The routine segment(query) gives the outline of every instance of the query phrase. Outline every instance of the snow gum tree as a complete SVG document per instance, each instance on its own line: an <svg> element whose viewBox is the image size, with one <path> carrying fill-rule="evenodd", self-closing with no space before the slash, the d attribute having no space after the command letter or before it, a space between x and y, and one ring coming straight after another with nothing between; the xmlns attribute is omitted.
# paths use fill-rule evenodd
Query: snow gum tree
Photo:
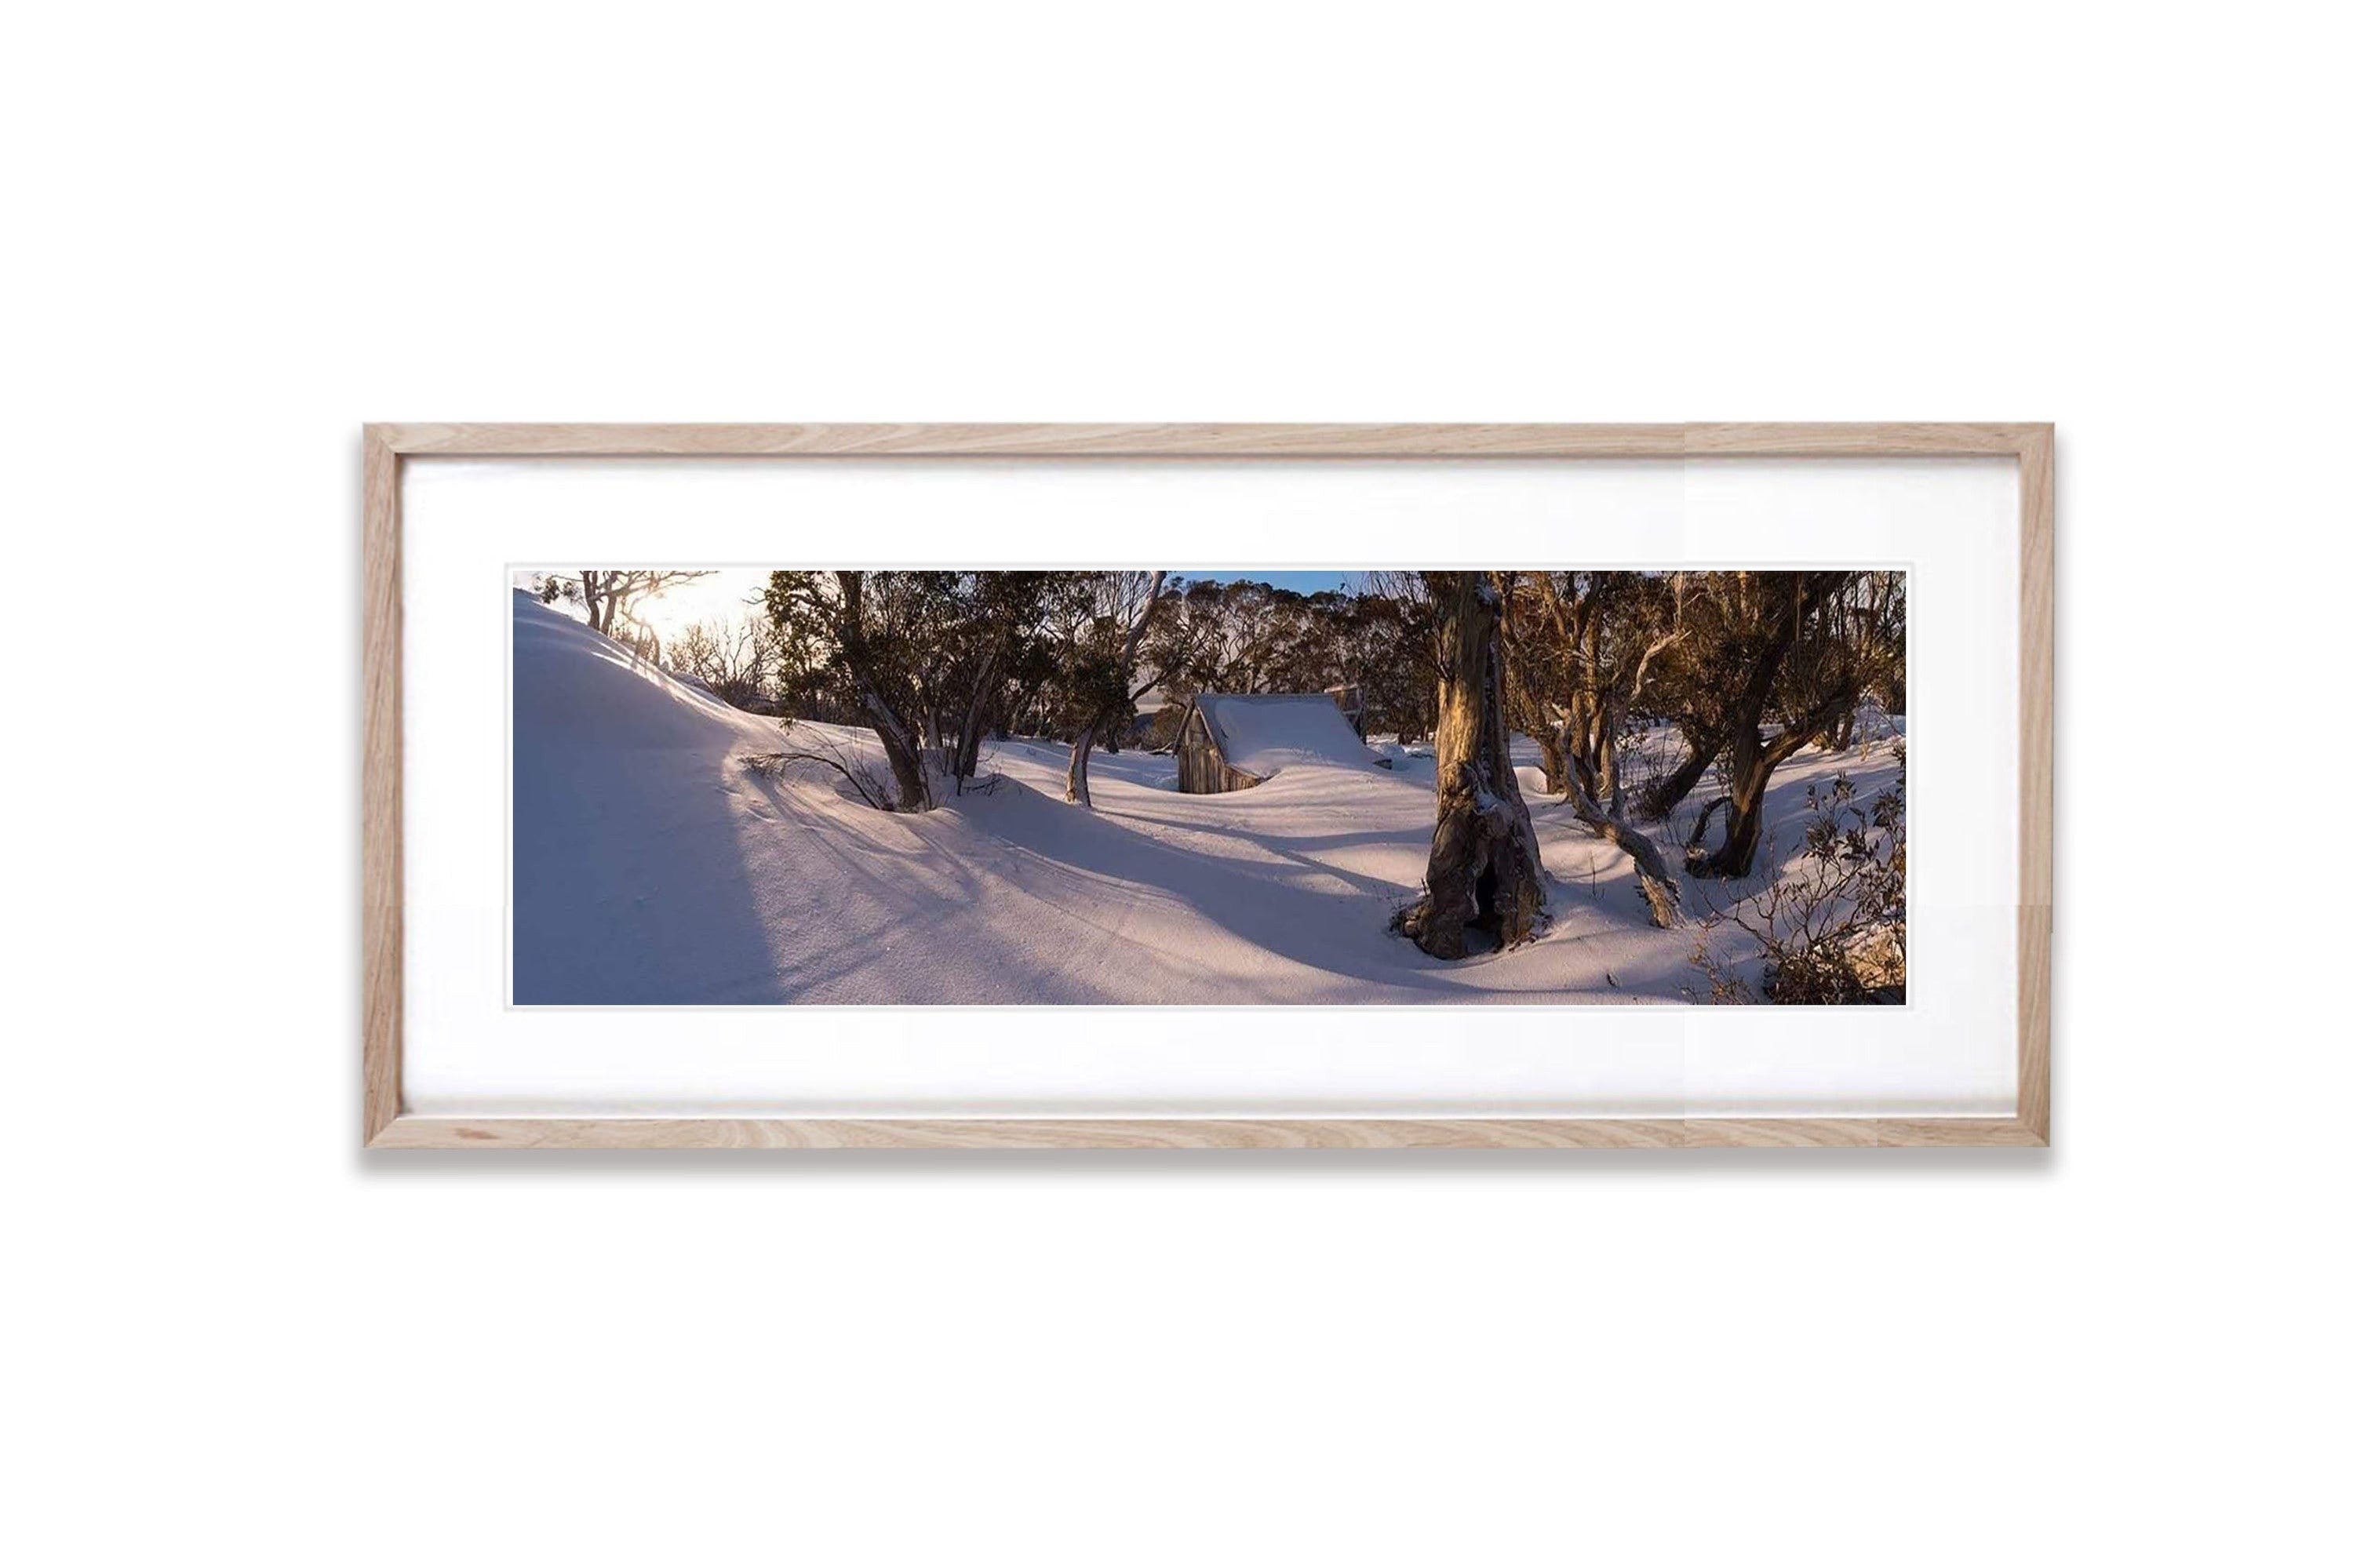
<svg viewBox="0 0 2353 1568"><path fill-rule="evenodd" d="M1046 574L928 572L775 572L763 601L780 644L804 662L793 695L801 705L854 712L877 735L893 776L895 810L929 811L936 802L934 774L959 792L977 769L979 742L1002 702L1009 671L1033 631Z"/></svg>
<svg viewBox="0 0 2353 1568"><path fill-rule="evenodd" d="M863 572L835 572L836 593L832 598L835 658L885 753L893 776L896 808L903 812L927 811L934 805L928 773L923 761L904 647L889 635L891 627L875 624L878 615L887 622L893 608L886 594L881 605L870 608ZM777 577L804 575L815 581L817 574L776 574Z"/></svg>
<svg viewBox="0 0 2353 1568"><path fill-rule="evenodd" d="M1061 574L1050 594L1060 628L1054 684L1072 737L1065 800L1092 809L1089 768L1092 749L1133 717L1137 700L1153 683L1149 677L1137 685L1138 651L1163 601L1166 572L1147 573L1107 572Z"/></svg>
<svg viewBox="0 0 2353 1568"><path fill-rule="evenodd" d="M977 773L979 743L1000 713L1012 671L1036 639L1038 615L1053 574L1033 572L926 573L938 605L941 656L928 671L936 748L958 793Z"/></svg>
<svg viewBox="0 0 2353 1568"><path fill-rule="evenodd" d="M1490 931L1499 946L1509 947L1530 939L1544 906L1544 876L1536 835L1512 767L1505 703L1504 609L1510 594L1509 574L1472 572L1422 573L1436 617L1438 658L1436 745L1437 815L1422 900L1400 917L1399 928L1433 957L1459 960L1468 952L1467 931Z"/></svg>
<svg viewBox="0 0 2353 1568"><path fill-rule="evenodd" d="M1512 621L1519 689L1534 697L1520 703L1541 747L1550 788L1565 794L1573 786L1616 815L1623 806L1619 746L1660 658L1681 642L1684 574L1620 572L1545 572L1525 574L1525 604Z"/></svg>
<svg viewBox="0 0 2353 1568"><path fill-rule="evenodd" d="M1672 721L1683 743L1681 761L1635 792L1631 814L1638 821L1664 821L1706 778L1721 756L1731 728L1733 709L1767 640L1771 611L1767 573L1687 573L1680 614L1683 636L1663 657L1652 687L1656 709Z"/></svg>
<svg viewBox="0 0 2353 1568"><path fill-rule="evenodd" d="M1649 700L1658 712L1672 717L1684 742L1681 762L1635 792L1633 816L1646 821L1662 820L1714 772L1725 776L1728 793L1709 803L1709 814L1727 807L1737 821L1743 799L1754 805L1779 761L1817 738L1841 751L1852 742L1858 704L1874 695L1894 712L1904 709L1905 574L1897 572L1820 573L1692 573L1681 614L1683 637L1661 657ZM1726 854L1704 857L1708 875L1746 875L1729 867L1745 863L1738 847L1753 822L1735 832Z"/></svg>
<svg viewBox="0 0 2353 1568"><path fill-rule="evenodd" d="M1651 840L1625 819L1625 790L1618 752L1657 659L1683 639L1683 574L1611 572L1543 572L1524 574L1517 603L1505 618L1513 713L1537 740L1550 790L1561 795L1583 828L1624 852L1633 862L1651 923L1664 929L1677 921L1682 892L1674 872Z"/></svg>
<svg viewBox="0 0 2353 1568"><path fill-rule="evenodd" d="M1436 721L1435 698L1438 678L1435 611L1419 572L1367 573L1363 590L1350 601L1346 637L1353 678L1359 683L1365 705L1366 733L1395 732L1402 742L1419 742L1433 734Z"/></svg>
<svg viewBox="0 0 2353 1568"><path fill-rule="evenodd" d="M1831 632L1827 609L1861 574L1844 572L1762 574L1766 631L1736 687L1724 720L1724 764L1727 777L1724 841L1710 852L1694 844L1685 864L1696 876L1739 879L1750 874L1762 831L1766 791L1773 773L1857 701L1864 672ZM1766 733L1768 716L1780 721L1772 734Z"/></svg>

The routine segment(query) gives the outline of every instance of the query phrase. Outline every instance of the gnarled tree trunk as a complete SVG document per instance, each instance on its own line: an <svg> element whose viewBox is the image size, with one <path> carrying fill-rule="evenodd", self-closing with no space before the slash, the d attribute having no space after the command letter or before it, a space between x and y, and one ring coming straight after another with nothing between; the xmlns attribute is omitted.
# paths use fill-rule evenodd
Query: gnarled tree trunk
<svg viewBox="0 0 2353 1568"><path fill-rule="evenodd" d="M1690 868L1697 874L1723 879L1748 876L1761 833L1766 792L1772 773L1782 763L1821 733L1831 720L1831 710L1818 710L1768 742L1753 725L1736 734L1727 766L1733 781L1727 801L1725 840L1714 854Z"/></svg>
<svg viewBox="0 0 2353 1568"><path fill-rule="evenodd" d="M1484 573L1425 573L1439 619L1438 814L1422 900L1403 916L1399 925L1425 952L1446 960L1465 956L1470 928L1492 931L1499 946L1512 946L1531 937L1544 904L1543 872L1535 829L1512 767L1505 715L1500 595Z"/></svg>
<svg viewBox="0 0 2353 1568"><path fill-rule="evenodd" d="M1648 784L1637 795L1633 815L1638 820L1656 822L1665 819L1702 780L1723 749L1720 738L1704 735L1688 727L1678 727L1687 749L1685 758L1676 768Z"/></svg>
<svg viewBox="0 0 2353 1568"><path fill-rule="evenodd" d="M923 751L871 684L861 678L859 684L871 725L883 747L896 784L895 809L902 812L921 812L932 809L933 802Z"/></svg>
<svg viewBox="0 0 2353 1568"><path fill-rule="evenodd" d="M1750 873L1761 830L1766 793L1772 772L1816 737L1841 707L1855 700L1852 690L1837 690L1768 742L1760 730L1774 681L1795 643L1809 608L1837 584L1841 574L1817 573L1793 578L1768 641L1752 669L1732 715L1727 768L1732 782L1727 800L1725 840L1714 853L1700 858L1687 858L1687 868L1698 876L1741 879Z"/></svg>
<svg viewBox="0 0 2353 1568"><path fill-rule="evenodd" d="M840 638L844 658L871 725L885 751L896 785L895 809L903 812L930 811L934 805L921 744L903 717L894 711L872 679L863 619L863 573L840 571L835 574L841 593Z"/></svg>
<svg viewBox="0 0 2353 1568"><path fill-rule="evenodd" d="M1567 805L1579 822L1597 837L1622 850L1635 865L1640 890L1649 910L1651 924L1661 929L1672 928L1680 915L1680 883L1663 855L1645 834L1624 822L1620 816L1602 810L1583 790L1573 787L1567 792Z"/></svg>
<svg viewBox="0 0 2353 1568"><path fill-rule="evenodd" d="M1728 766L1731 776L1731 791L1725 798L1725 835L1722 844L1690 868L1697 874L1715 878L1738 878L1749 875L1761 833L1765 793L1773 765L1765 762L1766 749L1756 742L1754 730L1735 737Z"/></svg>

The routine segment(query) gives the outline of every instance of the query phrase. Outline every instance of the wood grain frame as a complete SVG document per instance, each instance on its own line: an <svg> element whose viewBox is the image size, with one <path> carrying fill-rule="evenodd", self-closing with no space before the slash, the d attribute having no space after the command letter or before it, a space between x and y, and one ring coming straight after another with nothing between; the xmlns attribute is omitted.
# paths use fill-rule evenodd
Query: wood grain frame
<svg viewBox="0 0 2353 1568"><path fill-rule="evenodd" d="M2054 566L2053 431L2049 424L1430 425L618 425L375 424L364 428L363 1136L369 1148L1647 1148L1755 1146L2047 1146L2050 1141L2053 773ZM971 1120L554 1120L426 1118L405 1113L401 1101L403 996L401 471L405 460L429 456L516 457L1022 458L1680 458L1695 457L1895 458L1986 456L2015 458L2021 468L2020 902L2017 913L2018 1104L2010 1116L1890 1119Z"/></svg>

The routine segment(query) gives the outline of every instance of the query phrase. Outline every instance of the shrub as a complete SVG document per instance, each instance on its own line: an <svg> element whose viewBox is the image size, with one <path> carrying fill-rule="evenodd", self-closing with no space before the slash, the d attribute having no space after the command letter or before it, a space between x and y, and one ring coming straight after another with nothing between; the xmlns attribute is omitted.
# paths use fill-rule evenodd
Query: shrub
<svg viewBox="0 0 2353 1568"><path fill-rule="evenodd" d="M1762 893L1704 921L1691 963L1708 979L1711 1001L1750 1001L1749 987L1725 965L1709 945L1712 933L1727 922L1757 940L1765 960L1763 999L1780 1005L1901 1003L1905 995L1906 946L1905 892L1906 870L1905 788L1903 742L1894 742L1900 767L1893 785L1863 803L1850 777L1841 773L1826 790L1809 785L1803 853L1797 866L1777 877Z"/></svg>

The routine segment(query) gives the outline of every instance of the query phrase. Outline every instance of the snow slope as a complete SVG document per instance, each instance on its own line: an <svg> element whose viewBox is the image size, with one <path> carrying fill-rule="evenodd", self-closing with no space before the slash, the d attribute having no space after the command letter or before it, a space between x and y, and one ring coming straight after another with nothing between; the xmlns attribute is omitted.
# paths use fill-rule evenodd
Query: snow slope
<svg viewBox="0 0 2353 1568"><path fill-rule="evenodd" d="M1293 763L1362 767L1373 765L1373 758L1335 702L1325 695L1222 695L1204 693L1194 699L1229 765L1265 779Z"/></svg>
<svg viewBox="0 0 2353 1568"><path fill-rule="evenodd" d="M914 817L871 811L821 770L773 777L746 767L748 757L781 749L778 727L642 667L586 627L519 595L515 604L513 985L518 1004L976 1003L1183 1003L1683 1000L1692 933L1649 927L1624 857L1588 837L1563 810L1533 795L1555 918L1542 939L1513 952L1444 964L1387 931L1388 915L1418 891L1434 811L1426 755L1385 772L1322 698L1357 756L1336 760L1293 744L1269 781L1250 790L1198 797L1175 792L1173 760L1133 752L1094 757L1092 814L1060 800L1068 748L1050 742L1006 742L986 754L996 782ZM1839 761L1812 753L1777 774L1775 808L1793 811L1808 778L1828 778ZM807 726L877 764L880 752L865 731ZM1855 776L1870 790L1894 774L1883 751Z"/></svg>
<svg viewBox="0 0 2353 1568"><path fill-rule="evenodd" d="M723 999L767 964L768 945L755 926L759 896L736 847L738 805L723 784L739 749L775 744L775 728L630 659L625 650L577 621L517 593L514 610L512 965L517 1003Z"/></svg>

